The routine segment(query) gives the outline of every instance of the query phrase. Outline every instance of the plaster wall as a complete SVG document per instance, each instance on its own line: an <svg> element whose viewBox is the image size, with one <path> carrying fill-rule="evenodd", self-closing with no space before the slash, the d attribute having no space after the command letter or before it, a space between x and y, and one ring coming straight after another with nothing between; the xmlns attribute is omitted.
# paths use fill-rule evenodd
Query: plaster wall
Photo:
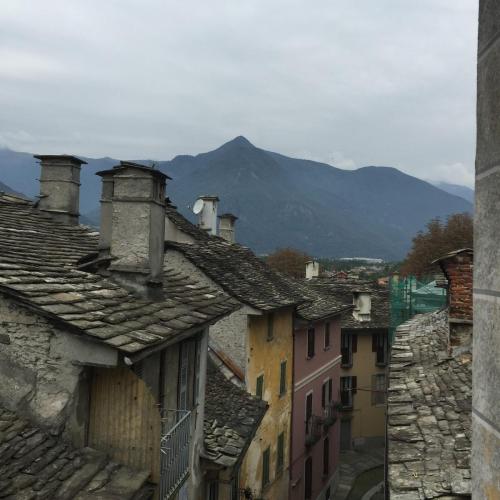
<svg viewBox="0 0 500 500"><path fill-rule="evenodd" d="M65 431L77 446L84 440L86 408L88 398L86 372L82 365L91 357L95 365L110 366L116 362L116 356L110 350L58 329L44 318L20 306L8 297L0 295L0 402L7 407L18 412L35 421L41 426Z"/></svg>
<svg viewBox="0 0 500 500"><path fill-rule="evenodd" d="M490 499L500 498L500 298L500 270L499 233L500 206L500 3L495 0L480 0L479 15L478 74L476 173L474 236L474 280L473 371L472 432L472 498Z"/></svg>
<svg viewBox="0 0 500 500"><path fill-rule="evenodd" d="M353 411L343 411L343 416L351 416L351 434L355 445L362 445L370 441L371 438L383 438L385 431L385 404L377 405L372 405L372 375L386 373L386 367L376 365L376 352L372 352L372 335L369 333L357 333L357 352L353 353L352 358L353 360L351 368L341 368L341 377L350 376L357 376L357 392L353 396Z"/></svg>
<svg viewBox="0 0 500 500"><path fill-rule="evenodd" d="M249 448L242 463L240 475L240 488L250 487L256 497L267 499L283 499L288 497L291 416L293 337L293 312L291 308L274 312L274 335L272 340L267 341L267 313L259 317L250 317L249 324L248 361L246 374L247 384L247 390L252 394L256 394L256 382L259 375L264 375L264 384L263 399L268 402L269 407ZM267 447L270 447L270 483L262 489L262 456ZM284 466L281 472L276 471L278 435L284 431L285 442L284 457ZM287 360L286 375L286 390L284 395L280 397L279 393L280 385L280 362Z"/></svg>
<svg viewBox="0 0 500 500"><path fill-rule="evenodd" d="M312 487L312 498L319 498L322 492L330 485L333 494L340 453L340 419L327 429L323 429L321 437L313 446L307 447L305 430L306 398L308 394L312 393L313 409L313 415L323 416L322 397L323 382L332 379L332 397L334 401L339 401L340 365L340 318L333 318L329 320L330 326L330 347L325 349L324 334L326 321L320 321L313 324L315 328L315 356L308 360L307 353L307 335L308 325L304 324L295 330L294 339L294 387L292 421L292 459L289 498L293 500L303 500L305 492L305 485L304 474L306 458L311 457L313 466ZM323 449L325 437L329 437L329 471L328 475L323 475Z"/></svg>

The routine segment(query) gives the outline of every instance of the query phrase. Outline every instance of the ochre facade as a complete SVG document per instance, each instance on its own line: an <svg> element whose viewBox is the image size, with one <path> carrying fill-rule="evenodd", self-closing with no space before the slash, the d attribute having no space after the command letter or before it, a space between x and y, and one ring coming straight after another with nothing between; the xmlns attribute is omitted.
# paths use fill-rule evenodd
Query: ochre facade
<svg viewBox="0 0 500 500"><path fill-rule="evenodd" d="M257 387L257 378L263 374L263 399L268 402L269 407L245 456L240 469L240 484L242 488L250 487L255 497L271 500L287 498L289 479L289 451L291 419L292 370L293 366L293 312L290 307L273 313L273 337L268 341L268 314L250 317L248 331L246 383L248 392L255 395ZM281 471L277 471L278 435L284 432L284 463ZM268 446L270 450L269 471L269 483L263 486L263 455ZM280 397L280 367L282 361L286 361L286 390Z"/></svg>

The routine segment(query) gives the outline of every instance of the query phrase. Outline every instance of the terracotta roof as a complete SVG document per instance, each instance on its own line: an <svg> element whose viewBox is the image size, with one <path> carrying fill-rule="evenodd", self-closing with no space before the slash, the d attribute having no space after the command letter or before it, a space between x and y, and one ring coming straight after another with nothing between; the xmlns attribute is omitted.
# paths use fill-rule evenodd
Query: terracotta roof
<svg viewBox="0 0 500 500"><path fill-rule="evenodd" d="M12 412L0 407L0 497L12 499L38 499L83 500L95 498L100 500L125 499L142 499L151 498L152 486L147 481L150 474L146 471L137 471L111 461L105 454L91 448L75 449L57 436L44 432Z"/></svg>
<svg viewBox="0 0 500 500"><path fill-rule="evenodd" d="M272 310L287 306L296 305L304 301L302 295L288 279L270 268L249 249L238 244L230 243L218 237L211 237L203 241L198 241L191 244L183 243L168 242L166 246L180 252L204 273L223 288L226 292L236 298L241 302L261 310Z"/></svg>
<svg viewBox="0 0 500 500"><path fill-rule="evenodd" d="M222 466L232 466L242 460L268 407L267 403L252 396L243 389L236 386L223 375L208 357L204 429L204 439L206 458Z"/></svg>
<svg viewBox="0 0 500 500"><path fill-rule="evenodd" d="M388 409L388 478L391 500L431 499L441 497L456 498L471 495L470 472L471 404L472 358L470 352L465 352L455 357L449 357L447 348L448 324L446 310L417 316L397 328L389 366Z"/></svg>
<svg viewBox="0 0 500 500"><path fill-rule="evenodd" d="M158 301L138 298L117 284L98 275L79 270L77 264L81 258L96 250L98 234L82 226L73 226L56 223L48 216L37 210L34 205L3 200L0 196L0 292L10 295L21 303L78 334L83 334L126 353L135 353L144 349L172 341L177 336L214 321L236 309L238 303L223 293L202 285L172 269L165 268L163 287L165 299Z"/></svg>

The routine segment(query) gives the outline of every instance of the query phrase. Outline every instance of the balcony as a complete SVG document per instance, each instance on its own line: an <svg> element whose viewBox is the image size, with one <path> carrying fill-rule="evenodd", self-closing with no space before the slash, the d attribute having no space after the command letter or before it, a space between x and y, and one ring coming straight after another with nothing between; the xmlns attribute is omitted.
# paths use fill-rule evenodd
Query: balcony
<svg viewBox="0 0 500 500"><path fill-rule="evenodd" d="M306 423L306 446L312 446L322 437L322 432L323 418L315 415L311 415Z"/></svg>
<svg viewBox="0 0 500 500"><path fill-rule="evenodd" d="M338 402L330 401L324 409L323 424L325 430L331 426L337 421L338 411L341 406Z"/></svg>
<svg viewBox="0 0 500 500"><path fill-rule="evenodd" d="M162 434L160 446L160 500L167 500L172 498L189 474L190 466L189 456L190 454L191 430L191 420L192 412L185 410L164 410L162 413Z"/></svg>

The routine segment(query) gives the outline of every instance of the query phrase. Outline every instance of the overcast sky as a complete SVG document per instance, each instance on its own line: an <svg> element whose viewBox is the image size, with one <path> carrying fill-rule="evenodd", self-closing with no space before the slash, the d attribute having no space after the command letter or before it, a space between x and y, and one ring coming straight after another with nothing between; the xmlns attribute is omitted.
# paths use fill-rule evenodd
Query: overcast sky
<svg viewBox="0 0 500 500"><path fill-rule="evenodd" d="M2 0L0 11L0 146L37 153L68 153L96 157L169 159L178 154L194 154L212 149L241 134L259 147L294 156L323 161L342 168L376 165L394 166L419 177L472 185L475 141L475 79L478 0L43 0Z"/></svg>

